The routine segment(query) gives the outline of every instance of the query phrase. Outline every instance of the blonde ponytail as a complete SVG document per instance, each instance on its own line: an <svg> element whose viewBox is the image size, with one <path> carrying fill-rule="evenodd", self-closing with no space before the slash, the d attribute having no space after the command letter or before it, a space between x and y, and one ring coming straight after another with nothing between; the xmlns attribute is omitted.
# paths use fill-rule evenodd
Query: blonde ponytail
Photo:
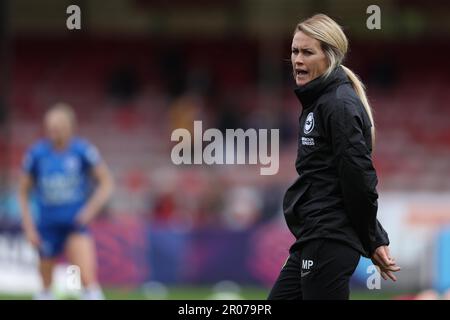
<svg viewBox="0 0 450 320"><path fill-rule="evenodd" d="M372 109L370 105L365 91L365 87L356 74L348 68L343 65L341 65L341 66L351 81L353 87L360 99L369 117L370 121L372 125L371 129L372 141L372 145L374 148L375 142L375 125L372 112Z"/></svg>

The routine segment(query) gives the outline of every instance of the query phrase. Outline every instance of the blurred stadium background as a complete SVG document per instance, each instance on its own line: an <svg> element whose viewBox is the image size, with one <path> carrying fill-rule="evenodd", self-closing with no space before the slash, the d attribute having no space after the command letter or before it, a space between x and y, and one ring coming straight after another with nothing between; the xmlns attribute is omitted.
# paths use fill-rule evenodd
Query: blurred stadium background
<svg viewBox="0 0 450 320"><path fill-rule="evenodd" d="M450 74L448 55L450 50L450 3L446 1L398 0L373 1L245 0L107 0L66 1L62 0L16 0L0 2L0 131L0 298L29 298L40 285L36 267L37 256L22 236L16 193L16 182L24 150L40 135L42 114L53 102L64 101L74 106L79 118L79 134L96 143L113 171L117 184L114 197L93 225L99 256L100 279L109 299L193 299L237 297L252 299L265 298L286 257L292 238L283 220L281 205L283 193L296 176L294 166L299 105L294 95L289 63L291 35L294 27L300 19L318 12L326 13L344 25L351 47L346 64L357 72L367 85L377 124L377 141L374 159L379 174L380 218L390 235L392 251L402 269L395 285L383 281L381 290L369 290L366 286L368 260L362 259L352 281L353 299L406 298L424 289L432 288L441 292L450 287ZM205 128L280 128L280 172L274 176L259 176L259 166L174 166L170 159L172 129L181 127L190 128L195 120L202 120ZM82 13L82 31L66 30L66 7L71 4L80 5ZM368 30L366 9L371 3L381 6L382 30ZM64 262L61 258L61 266L55 271L55 289L63 298L74 294L66 291Z"/></svg>

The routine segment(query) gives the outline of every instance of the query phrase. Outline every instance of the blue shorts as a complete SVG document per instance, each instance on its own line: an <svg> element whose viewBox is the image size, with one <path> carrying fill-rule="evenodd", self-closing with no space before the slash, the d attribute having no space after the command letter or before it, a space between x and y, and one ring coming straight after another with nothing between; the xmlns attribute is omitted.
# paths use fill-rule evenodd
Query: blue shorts
<svg viewBox="0 0 450 320"><path fill-rule="evenodd" d="M59 255L63 252L64 248L67 238L70 234L75 233L89 234L89 230L85 225L71 224L64 225L56 224L54 225L39 225L38 230L41 240L41 244L38 251L40 256L44 258L51 258L55 257Z"/></svg>

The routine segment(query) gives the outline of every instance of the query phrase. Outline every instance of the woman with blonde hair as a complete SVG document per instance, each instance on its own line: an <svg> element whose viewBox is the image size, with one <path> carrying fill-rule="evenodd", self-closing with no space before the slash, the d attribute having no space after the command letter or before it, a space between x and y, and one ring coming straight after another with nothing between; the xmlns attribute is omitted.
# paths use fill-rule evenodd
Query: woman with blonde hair
<svg viewBox="0 0 450 320"><path fill-rule="evenodd" d="M375 127L371 109L363 85L355 74L342 64L348 48L348 41L341 27L329 17L323 14L316 14L297 25L293 36L291 58L294 78L297 86L295 93L303 106L299 121L300 127L297 157L295 166L299 176L286 193L283 202L284 215L288 226L296 240L289 250L290 254L278 278L269 295L269 299L349 299L349 281L358 264L361 255L370 258L378 268L383 278L396 281L395 272L400 270L391 256L388 247L390 238L377 219L377 175L372 162L372 151L375 139Z"/></svg>

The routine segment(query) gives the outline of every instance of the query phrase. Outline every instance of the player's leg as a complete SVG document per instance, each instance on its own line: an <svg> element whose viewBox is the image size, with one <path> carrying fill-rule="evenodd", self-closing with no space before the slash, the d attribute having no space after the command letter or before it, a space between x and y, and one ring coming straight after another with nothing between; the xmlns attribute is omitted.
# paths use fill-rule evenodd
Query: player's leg
<svg viewBox="0 0 450 320"><path fill-rule="evenodd" d="M67 238L66 243L66 255L71 264L77 265L80 269L81 275L81 280L84 287L83 299L95 300L104 299L102 291L98 283L97 276L97 268L95 244L90 234L86 232L71 232Z"/></svg>
<svg viewBox="0 0 450 320"><path fill-rule="evenodd" d="M42 280L42 282L44 290L50 290L52 282L52 277L55 264L55 259L51 258L41 258L40 261L39 265L39 269Z"/></svg>
<svg viewBox="0 0 450 320"><path fill-rule="evenodd" d="M360 257L359 252L347 245L338 241L326 239L321 239L317 240L313 240L304 247L301 254L302 266L301 278L304 300L348 300L350 295L350 286L349 288L350 279L358 264Z"/></svg>
<svg viewBox="0 0 450 320"><path fill-rule="evenodd" d="M54 297L51 291L52 279L53 272L55 264L55 258L49 258L41 257L39 263L39 270L42 282L42 289L36 293L33 299L38 300L53 300Z"/></svg>
<svg viewBox="0 0 450 320"><path fill-rule="evenodd" d="M32 297L36 300L48 300L55 299L51 290L52 284L53 271L56 264L56 257L61 253L63 248L62 243L64 242L61 231L57 226L38 226L38 230L41 241L40 247L38 248L39 254L39 271L42 282L42 289Z"/></svg>
<svg viewBox="0 0 450 320"><path fill-rule="evenodd" d="M302 300L302 291L300 277L301 268L301 264L300 257L298 252L295 252L290 255L282 269L270 293L269 292L268 300Z"/></svg>

